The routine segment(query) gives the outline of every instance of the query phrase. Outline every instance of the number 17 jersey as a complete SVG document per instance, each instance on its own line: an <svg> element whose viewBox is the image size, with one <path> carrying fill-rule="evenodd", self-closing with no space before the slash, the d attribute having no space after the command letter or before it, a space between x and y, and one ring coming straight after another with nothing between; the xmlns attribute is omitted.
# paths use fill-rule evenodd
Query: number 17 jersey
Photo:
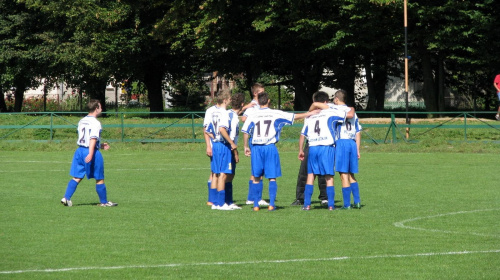
<svg viewBox="0 0 500 280"><path fill-rule="evenodd" d="M281 131L284 126L293 124L295 114L286 112L279 110L275 110L267 108L260 108L251 113L246 120L241 131L252 136L252 145L265 145L278 143Z"/></svg>

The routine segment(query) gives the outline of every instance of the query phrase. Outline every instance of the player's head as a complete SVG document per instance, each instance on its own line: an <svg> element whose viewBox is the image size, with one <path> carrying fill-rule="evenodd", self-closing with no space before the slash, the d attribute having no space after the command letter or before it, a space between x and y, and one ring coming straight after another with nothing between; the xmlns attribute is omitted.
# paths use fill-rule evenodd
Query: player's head
<svg viewBox="0 0 500 280"><path fill-rule="evenodd" d="M234 110L238 110L242 108L244 104L245 95L242 93L235 93L231 98L231 105Z"/></svg>
<svg viewBox="0 0 500 280"><path fill-rule="evenodd" d="M334 96L334 102L336 105L339 101L341 104L345 104L345 100L347 95L347 93L346 91L341 89L336 92Z"/></svg>
<svg viewBox="0 0 500 280"><path fill-rule="evenodd" d="M324 103L329 101L329 97L327 93L322 91L318 91L313 94L313 102L317 102Z"/></svg>
<svg viewBox="0 0 500 280"><path fill-rule="evenodd" d="M260 83L256 83L252 86L251 90L254 96L256 96L260 93L265 91L264 86Z"/></svg>
<svg viewBox="0 0 500 280"><path fill-rule="evenodd" d="M270 100L269 97L268 93L264 92L260 92L262 93L259 93L257 97L258 97L258 103L260 106L264 106L268 105Z"/></svg>
<svg viewBox="0 0 500 280"><path fill-rule="evenodd" d="M230 91L228 90L223 90L217 94L217 104L222 104L226 101L229 101L231 98Z"/></svg>
<svg viewBox="0 0 500 280"><path fill-rule="evenodd" d="M90 113L96 112L95 111L98 109L102 109L101 106L100 101L96 99L90 99L87 105L88 111Z"/></svg>

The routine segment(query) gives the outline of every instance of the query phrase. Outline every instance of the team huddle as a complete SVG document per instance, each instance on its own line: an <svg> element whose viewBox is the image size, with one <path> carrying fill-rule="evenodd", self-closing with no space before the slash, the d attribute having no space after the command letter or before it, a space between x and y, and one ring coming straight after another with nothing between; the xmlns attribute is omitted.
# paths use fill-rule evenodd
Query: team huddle
<svg viewBox="0 0 500 280"><path fill-rule="evenodd" d="M233 180L239 157L237 147L240 128L239 116L242 112L244 149L245 156L251 157L251 172L246 204L253 205L253 211L259 211L261 206L267 206L269 211L275 211L278 186L275 179L282 176L280 158L276 144L279 140L281 132L284 126L293 124L294 120L305 119L299 140L299 159L307 163L307 178L303 194L303 210L310 210L315 176L324 176L326 183L327 204L330 211L335 209L334 201L335 193L333 176L339 171L342 182L343 209L361 208L358 183L353 175L358 172L359 149L361 128L354 109L345 105L345 92L341 90L335 93L334 103L329 103L329 95L321 90L313 95L313 103L308 112L297 114L269 108L270 100L262 85L256 83L252 88L254 99L248 104L244 106L244 96L241 92L231 96L229 91L220 92L217 96L217 104L207 109L203 123L207 154L211 161L211 171L208 181L208 205L217 210L229 210L242 209L233 202ZM73 206L71 199L78 185L85 176L96 180L96 190L102 207L112 207L118 204L107 200L107 193L104 181L104 161L99 149L110 149L107 143L100 143L101 123L96 119L103 111L99 100L90 100L88 104L89 114L79 121L77 147L73 157L70 174L73 178L67 183L66 192L60 203L66 206ZM269 180L269 203L262 199L263 185L263 176ZM307 138L308 144L308 156L305 156L304 143ZM349 203L352 194L354 204ZM231 103L231 109L226 109Z"/></svg>
<svg viewBox="0 0 500 280"><path fill-rule="evenodd" d="M341 174L344 205L340 209L351 209L350 199L352 194L354 201L352 208L361 208L358 184L353 175L358 172L359 147L361 126L353 108L345 105L345 92L341 90L335 94L334 103L328 103L329 97L327 93L319 91L313 95L313 104L308 112L297 114L269 108L270 98L259 83L252 88L254 99L248 105L244 106L242 93L231 96L228 90L217 95L217 104L207 109L204 120L204 133L206 145L206 154L211 158L211 171L208 182L208 205L217 210L229 210L242 209L233 202L232 181L234 177L236 165L240 160L237 148L239 129L238 115L244 111L242 118L243 124L242 128L244 144L244 153L251 158L251 173L247 200L246 204L253 204L253 211L259 211L261 206L268 206L269 211L276 211L276 198L278 187L276 179L282 175L279 154L275 144L279 141L280 134L284 126L293 124L295 119L305 119L299 142L299 160L307 160L307 181L305 186L303 210L310 210L314 179L318 175L324 175L327 183L328 209L335 210L333 177L336 171ZM262 199L263 177L269 179L269 203ZM309 145L309 156L305 158L303 149L305 138ZM230 103L232 107L230 110L225 109Z"/></svg>

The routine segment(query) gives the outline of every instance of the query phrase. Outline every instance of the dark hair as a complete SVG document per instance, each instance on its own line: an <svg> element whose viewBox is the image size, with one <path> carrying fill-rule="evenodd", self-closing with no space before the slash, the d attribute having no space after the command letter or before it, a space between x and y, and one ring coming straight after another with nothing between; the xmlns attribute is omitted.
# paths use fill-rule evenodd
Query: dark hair
<svg viewBox="0 0 500 280"><path fill-rule="evenodd" d="M336 92L334 97L337 97L339 101L344 103L345 101L346 95L347 97L347 93L346 91L341 89Z"/></svg>
<svg viewBox="0 0 500 280"><path fill-rule="evenodd" d="M242 108L242 104L243 104L245 99L245 95L242 93L237 93L233 95L231 99L231 104L232 108L238 110Z"/></svg>
<svg viewBox="0 0 500 280"><path fill-rule="evenodd" d="M258 94L258 102L260 106L267 105L269 100L269 96L268 93L264 92L262 92Z"/></svg>
<svg viewBox="0 0 500 280"><path fill-rule="evenodd" d="M95 111L96 109L100 107L100 101L96 99L92 99L90 100L89 101L87 105L88 111L90 113L91 113Z"/></svg>
<svg viewBox="0 0 500 280"><path fill-rule="evenodd" d="M323 91L318 91L313 94L313 102L319 102L323 103L329 101L329 97L327 93Z"/></svg>

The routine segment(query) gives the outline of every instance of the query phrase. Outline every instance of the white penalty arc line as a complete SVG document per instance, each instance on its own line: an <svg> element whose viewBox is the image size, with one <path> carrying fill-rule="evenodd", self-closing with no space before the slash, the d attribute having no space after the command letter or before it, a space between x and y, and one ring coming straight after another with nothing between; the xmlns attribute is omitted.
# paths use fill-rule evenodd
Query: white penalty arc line
<svg viewBox="0 0 500 280"><path fill-rule="evenodd" d="M435 232L447 233L460 234L467 234L479 236L490 237L500 237L499 235L487 234L478 233L472 232L461 232L444 230L415 227L404 225L407 223L419 220L435 218L453 215L472 213L478 212L491 211L500 210L500 209L478 209L480 210L463 211L448 213L429 216L422 217L418 217L401 221L399 222L395 222L393 225L400 228L410 229L417 230Z"/></svg>
<svg viewBox="0 0 500 280"><path fill-rule="evenodd" d="M141 265L119 266L97 267L82 267L51 269L38 269L26 270L4 271L0 271L0 274L10 274L33 273L43 273L62 272L73 271L96 270L113 270L126 269L149 268L164 268L175 267L198 266L236 265L251 265L255 264L278 263L308 262L325 261L334 261L356 259L367 259L390 258L406 258L428 256L463 255L470 254L481 254L500 253L500 249L495 250L477 251L463 251L453 252L431 253L404 254L392 255L380 255L356 257L339 257L307 259L270 260L254 261L226 262L212 262L190 263L165 264L151 265Z"/></svg>

